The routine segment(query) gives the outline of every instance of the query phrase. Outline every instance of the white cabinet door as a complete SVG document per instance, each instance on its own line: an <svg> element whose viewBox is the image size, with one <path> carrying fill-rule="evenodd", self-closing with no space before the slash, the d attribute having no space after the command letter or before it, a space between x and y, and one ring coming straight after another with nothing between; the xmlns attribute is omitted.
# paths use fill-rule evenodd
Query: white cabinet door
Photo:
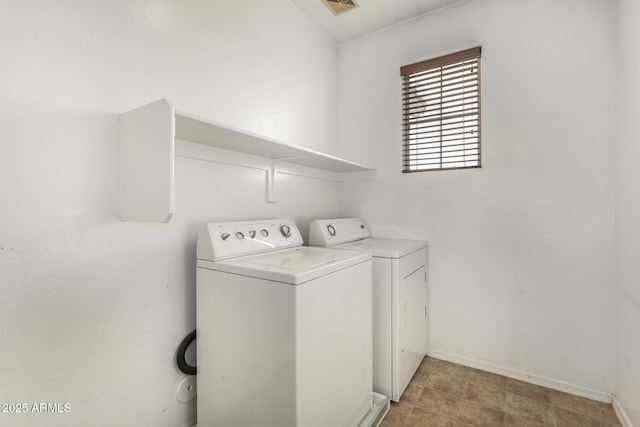
<svg viewBox="0 0 640 427"><path fill-rule="evenodd" d="M399 365L399 377L398 392L400 396L411 379L417 367L423 359L427 351L428 339L427 306L427 290L426 267L423 266L401 280L398 294L399 298L397 307L398 311L399 347L398 351Z"/></svg>

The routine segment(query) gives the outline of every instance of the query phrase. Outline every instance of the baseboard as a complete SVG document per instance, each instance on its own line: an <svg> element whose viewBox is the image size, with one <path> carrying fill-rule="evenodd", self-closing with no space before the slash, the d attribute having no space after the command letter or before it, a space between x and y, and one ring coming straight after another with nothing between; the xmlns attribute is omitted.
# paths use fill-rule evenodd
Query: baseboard
<svg viewBox="0 0 640 427"><path fill-rule="evenodd" d="M616 395L612 395L612 404L615 412L619 419L619 420L623 427L633 427L630 419L624 408L621 404Z"/></svg>
<svg viewBox="0 0 640 427"><path fill-rule="evenodd" d="M435 350L430 350L428 356L477 369L542 386L575 395L606 403L612 403L612 394L610 393L599 391L549 378L535 375L486 362L455 355L448 353ZM632 427L630 423L628 427Z"/></svg>

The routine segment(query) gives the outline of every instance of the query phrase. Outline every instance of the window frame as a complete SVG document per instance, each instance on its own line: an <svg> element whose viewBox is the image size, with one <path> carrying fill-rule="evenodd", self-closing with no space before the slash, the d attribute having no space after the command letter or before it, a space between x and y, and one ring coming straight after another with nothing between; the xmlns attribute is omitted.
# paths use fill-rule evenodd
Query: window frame
<svg viewBox="0 0 640 427"><path fill-rule="evenodd" d="M403 135L402 152L402 172L406 173L481 168L481 61L481 46L403 66L399 69L402 79L402 131ZM443 89L445 80L443 74L445 69L454 70L459 69L464 70L467 65L476 77L469 79L463 76L462 87L474 88L468 102L464 95L456 106L462 108L457 115L460 121L444 123L457 117L450 117L451 113L444 113L445 108L442 100L445 95L453 96L451 91L458 89ZM429 76L426 80L433 79L435 83L419 84L424 91L429 90L429 96L436 95L433 99L440 98L440 103L426 104L424 108L436 106L428 111L437 113L416 118L415 107L416 96L410 90L416 88L416 82L410 79ZM428 131L428 133L439 133L439 136L415 137L417 121L439 130ZM462 163L468 160L443 162L443 159L478 155L476 159L470 160L478 164L446 167L446 163ZM452 126L448 130L463 130L456 134L442 135L445 126ZM409 154L419 149L424 150L423 156L429 156L421 159L415 158L416 154ZM437 160L433 163L416 164L420 160ZM448 141L456 144L443 144L447 136L454 136ZM442 156L447 153L452 154L457 152L463 152L457 156ZM420 138L424 140L433 139L433 142L418 142ZM442 150L448 146L452 151ZM465 111L467 106L471 106L471 110ZM439 167L429 167L439 163ZM436 74L440 72L439 81ZM465 86L468 81L471 85ZM439 152L437 146L426 145L439 145Z"/></svg>

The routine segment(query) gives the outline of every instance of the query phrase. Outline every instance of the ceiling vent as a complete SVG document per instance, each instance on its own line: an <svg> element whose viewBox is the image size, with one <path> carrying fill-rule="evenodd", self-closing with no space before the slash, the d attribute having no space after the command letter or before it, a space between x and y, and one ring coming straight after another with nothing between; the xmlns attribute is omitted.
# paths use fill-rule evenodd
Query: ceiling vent
<svg viewBox="0 0 640 427"><path fill-rule="evenodd" d="M331 11L336 16L353 9L357 8L360 5L354 0L321 0Z"/></svg>

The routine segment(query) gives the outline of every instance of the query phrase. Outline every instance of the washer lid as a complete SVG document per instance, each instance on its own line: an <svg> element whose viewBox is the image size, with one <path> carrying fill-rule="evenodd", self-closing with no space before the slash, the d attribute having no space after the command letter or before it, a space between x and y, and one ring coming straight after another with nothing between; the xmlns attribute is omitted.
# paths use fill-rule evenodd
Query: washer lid
<svg viewBox="0 0 640 427"><path fill-rule="evenodd" d="M332 248L336 248L361 251L371 253L373 257L388 258L400 258L425 247L428 245L427 241L402 239L372 238L332 246Z"/></svg>
<svg viewBox="0 0 640 427"><path fill-rule="evenodd" d="M198 267L291 284L297 285L360 263L371 259L371 253L316 247L298 247L289 249L284 249L266 253L235 258L216 262L200 259L196 262Z"/></svg>

